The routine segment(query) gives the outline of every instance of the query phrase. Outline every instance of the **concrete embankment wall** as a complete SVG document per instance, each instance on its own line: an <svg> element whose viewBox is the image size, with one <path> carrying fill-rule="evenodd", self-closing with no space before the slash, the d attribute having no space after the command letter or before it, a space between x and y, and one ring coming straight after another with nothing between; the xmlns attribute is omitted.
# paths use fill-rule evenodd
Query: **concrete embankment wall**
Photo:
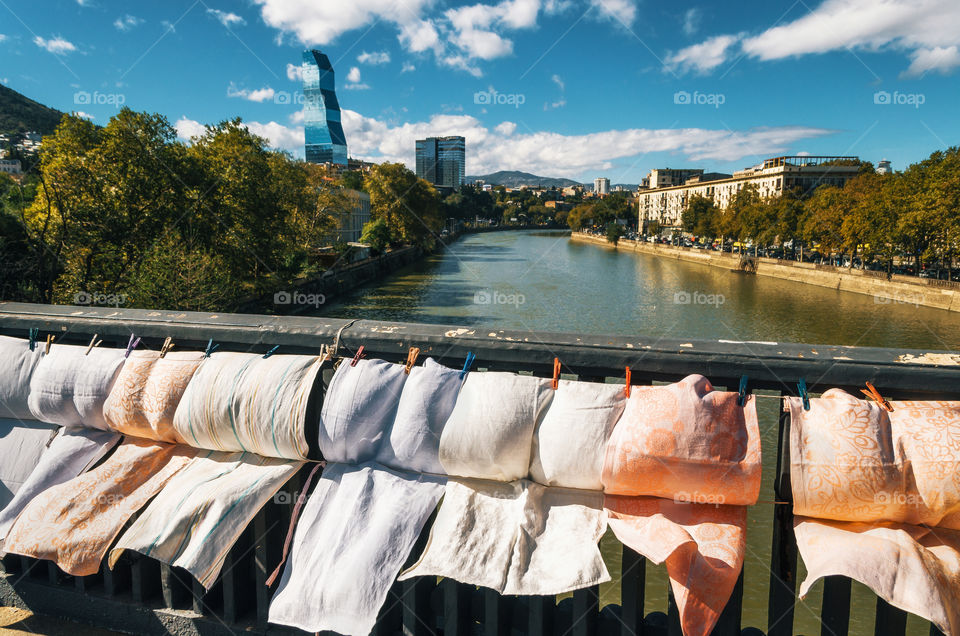
<svg viewBox="0 0 960 636"><path fill-rule="evenodd" d="M887 303L906 303L960 312L960 283L894 275L888 281L885 272L851 269L785 260L761 257L755 259L757 275L787 280L873 296L880 305ZM615 247L603 237L575 232L571 234L572 240L593 243L621 251L639 252L732 270L737 270L740 260L739 255L707 250L679 247L621 239Z"/></svg>

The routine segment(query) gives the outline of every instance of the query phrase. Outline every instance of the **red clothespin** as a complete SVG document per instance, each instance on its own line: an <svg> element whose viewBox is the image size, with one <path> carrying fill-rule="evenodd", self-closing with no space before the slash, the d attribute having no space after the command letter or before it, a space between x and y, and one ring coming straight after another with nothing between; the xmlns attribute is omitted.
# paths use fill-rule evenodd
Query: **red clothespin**
<svg viewBox="0 0 960 636"><path fill-rule="evenodd" d="M890 413L894 410L888 401L884 399L877 389L869 382L865 382L868 390L861 389L862 394L875 401L884 409Z"/></svg>
<svg viewBox="0 0 960 636"><path fill-rule="evenodd" d="M356 352L356 353L352 360L351 366L356 366L359 360L363 357L364 346L361 345Z"/></svg>
<svg viewBox="0 0 960 636"><path fill-rule="evenodd" d="M411 369L415 364L418 357L420 353L420 349L415 347L411 347L408 352L408 357L406 362L405 371L406 374L409 374Z"/></svg>
<svg viewBox="0 0 960 636"><path fill-rule="evenodd" d="M625 394L626 397L629 398L631 394L631 370L629 366L627 366L626 369Z"/></svg>
<svg viewBox="0 0 960 636"><path fill-rule="evenodd" d="M561 366L559 359L555 357L554 361L553 370L552 388L555 390L558 388L560 376Z"/></svg>

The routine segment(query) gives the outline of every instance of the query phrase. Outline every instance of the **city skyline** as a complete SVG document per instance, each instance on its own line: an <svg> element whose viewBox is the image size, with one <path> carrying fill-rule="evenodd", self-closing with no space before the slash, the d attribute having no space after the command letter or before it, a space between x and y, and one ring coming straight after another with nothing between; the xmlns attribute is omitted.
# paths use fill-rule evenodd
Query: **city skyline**
<svg viewBox="0 0 960 636"><path fill-rule="evenodd" d="M238 116L275 146L303 157L304 120L299 59L305 47L327 52L337 74L344 129L353 157L374 161L401 161L414 168L414 140L431 136L464 135L471 175L510 169L589 182L602 173L614 183L638 183L651 168L690 165L727 173L778 155L855 154L876 164L886 157L896 170L956 143L960 127L953 114L960 62L960 7L945 0L871 2L830 0L813 5L748 3L733 13L699 2L662 7L626 0L586 3L527 0L461 4L444 9L420 1L393 15L364 0L338 10L334 3L258 0L251 6L178 3L133 8L118 3L64 0L45 3L12 2L0 31L0 81L44 104L85 114L101 125L122 105L165 114L186 139L204 125Z"/></svg>

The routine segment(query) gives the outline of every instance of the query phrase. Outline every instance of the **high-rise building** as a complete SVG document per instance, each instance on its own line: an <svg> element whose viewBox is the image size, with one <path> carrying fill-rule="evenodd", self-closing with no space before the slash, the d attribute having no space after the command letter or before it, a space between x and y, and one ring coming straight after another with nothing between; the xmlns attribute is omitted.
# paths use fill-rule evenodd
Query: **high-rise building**
<svg viewBox="0 0 960 636"><path fill-rule="evenodd" d="M461 136L449 136L445 137L432 137L416 141L416 175L439 187L455 189L463 185L465 174L465 138Z"/></svg>
<svg viewBox="0 0 960 636"><path fill-rule="evenodd" d="M886 159L882 159L878 164L875 172L883 175L892 173L892 169L891 162Z"/></svg>
<svg viewBox="0 0 960 636"><path fill-rule="evenodd" d="M304 97L305 156L307 162L318 163L328 163L346 166L348 162L346 141L341 122L340 108L335 92L334 71L328 57L318 50L303 51L302 73Z"/></svg>
<svg viewBox="0 0 960 636"><path fill-rule="evenodd" d="M610 182L609 178L599 177L594 180L594 193L597 195L605 195L609 194L610 190Z"/></svg>

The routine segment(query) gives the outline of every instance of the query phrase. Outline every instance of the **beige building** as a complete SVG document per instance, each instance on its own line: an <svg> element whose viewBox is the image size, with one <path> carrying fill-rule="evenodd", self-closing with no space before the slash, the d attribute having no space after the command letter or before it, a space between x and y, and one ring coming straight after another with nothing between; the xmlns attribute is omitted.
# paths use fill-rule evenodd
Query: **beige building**
<svg viewBox="0 0 960 636"><path fill-rule="evenodd" d="M692 196L699 195L711 199L720 210L726 208L736 193L748 184L756 185L762 197L780 196L784 191L798 189L806 194L821 185L842 186L859 172L858 157L818 156L786 156L767 159L761 164L736 172L731 176L705 173L701 170L687 177L682 184L658 187L653 186L655 170L651 171L650 188L638 190L638 215L641 228L654 220L662 227L679 227L682 214Z"/></svg>

